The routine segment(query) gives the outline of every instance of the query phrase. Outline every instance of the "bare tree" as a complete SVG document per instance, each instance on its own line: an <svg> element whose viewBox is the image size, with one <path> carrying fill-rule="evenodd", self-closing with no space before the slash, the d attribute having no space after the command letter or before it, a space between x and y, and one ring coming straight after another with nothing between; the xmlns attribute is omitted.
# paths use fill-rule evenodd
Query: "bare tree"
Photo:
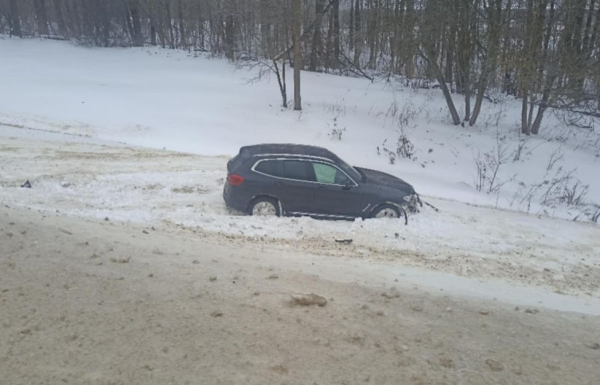
<svg viewBox="0 0 600 385"><path fill-rule="evenodd" d="M454 103L449 89L439 64L440 57L438 49L438 43L441 39L443 28L438 21L443 9L438 2L442 0L429 0L428 6L424 12L423 23L420 33L420 38L422 47L421 51L421 55L431 67L435 76L439 83L450 112L454 125L459 125L461 121Z"/></svg>
<svg viewBox="0 0 600 385"><path fill-rule="evenodd" d="M600 119L600 0L258 0L0 0L0 32L17 36L50 34L55 38L75 39L85 44L103 46L143 46L146 42L168 48L196 50L224 56L233 61L268 62L269 71L280 77L280 92L285 79L283 75L286 66L294 66L294 79L299 78L302 69L369 78L385 75L389 80L400 79L407 85L439 84L454 124L467 120L473 126L487 106L485 99L492 92L502 92L521 99L521 132L536 135L543 130L543 118L550 108L569 117L567 123L575 126L583 124L575 116ZM456 103L464 99L464 116L459 116ZM301 106L299 79L294 100Z"/></svg>
<svg viewBox="0 0 600 385"><path fill-rule="evenodd" d="M128 22L130 19L131 27L131 33L134 46L140 47L144 45L144 37L142 34L141 24L140 7L139 0L129 0L129 9Z"/></svg>
<svg viewBox="0 0 600 385"><path fill-rule="evenodd" d="M43 35L49 35L48 22L47 14L46 1L44 0L34 0L34 5L38 32Z"/></svg>
<svg viewBox="0 0 600 385"><path fill-rule="evenodd" d="M10 10L10 34L14 36L20 37L24 36L22 34L21 23L18 5L17 0L9 0Z"/></svg>
<svg viewBox="0 0 600 385"><path fill-rule="evenodd" d="M56 22L58 25L58 32L63 38L67 38L69 33L68 30L67 25L65 21L64 9L64 5L63 0L53 0L54 8L54 13L56 18Z"/></svg>
<svg viewBox="0 0 600 385"><path fill-rule="evenodd" d="M301 79L302 57L301 35L302 21L302 0L293 0L293 25L294 47L294 110L298 111L302 110L301 95Z"/></svg>
<svg viewBox="0 0 600 385"><path fill-rule="evenodd" d="M474 109L469 122L471 126L475 125L481 111L485 94L488 87L489 78L493 76L497 66L502 24L502 0L484 0L483 3L485 10L487 28L489 29L481 66L481 70Z"/></svg>
<svg viewBox="0 0 600 385"><path fill-rule="evenodd" d="M318 61L319 57L322 53L323 49L322 44L322 33L321 28L323 16L323 12L325 5L325 0L315 0L315 19L311 52L310 56L309 67L309 71L315 71L319 65Z"/></svg>

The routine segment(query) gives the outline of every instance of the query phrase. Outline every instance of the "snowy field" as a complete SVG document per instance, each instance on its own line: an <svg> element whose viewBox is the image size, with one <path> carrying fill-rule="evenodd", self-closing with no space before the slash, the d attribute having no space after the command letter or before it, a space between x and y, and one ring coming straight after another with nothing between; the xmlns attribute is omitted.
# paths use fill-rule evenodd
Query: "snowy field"
<svg viewBox="0 0 600 385"><path fill-rule="evenodd" d="M0 377L9 384L131 384L230 383L233 378L244 384L287 383L376 384L597 384L600 346L600 239L597 225L479 207L437 198L427 198L442 211L425 210L409 218L409 227L391 219L348 222L319 221L306 218L254 218L227 211L220 196L227 158L136 147L94 139L13 127L3 129L0 135L0 297L2 308L0 335ZM326 306L296 306L291 297L314 292L327 300ZM338 238L355 240L349 246L334 242ZM18 187L27 177L33 185L30 189Z"/></svg>
<svg viewBox="0 0 600 385"><path fill-rule="evenodd" d="M197 232L200 236L307 252L401 268L406 279L423 280L437 288L451 286L462 294L504 299L510 303L521 297L528 305L539 303L557 309L597 313L600 308L600 230L580 213L590 206L540 205L539 196L547 188L543 181L571 170L590 189L584 201L599 201L598 158L593 145L595 134L565 130L550 115L540 137L521 142L517 134L518 105L509 101L487 107L476 129L451 126L439 91L395 89L388 83L304 73L304 112L280 109L277 89L271 80L249 83L256 72L236 69L224 60L159 49L91 49L60 42L0 39L0 82L9 92L0 93L0 203L10 207L102 221L150 226L180 226ZM410 217L409 227L390 219L347 222L316 221L308 218L263 219L242 216L225 208L221 195L227 160L243 145L260 142L295 142L327 146L353 164L384 170L410 181L440 213L426 207L418 214ZM475 189L475 155L495 150L498 132L511 159L499 170L500 189L490 194ZM396 141L400 125L415 146L415 159L398 158L392 165L382 143ZM523 196L537 183L543 186L528 198ZM353 239L351 246L340 246L335 239ZM340 138L331 138L333 128L344 129ZM517 146L523 147L520 161L513 161ZM18 188L26 179L32 181L33 189ZM581 219L576 222L547 216ZM377 270L367 263L363 269Z"/></svg>
<svg viewBox="0 0 600 385"><path fill-rule="evenodd" d="M303 94L304 110L300 113L281 108L275 79L249 82L256 77L256 70L236 69L225 60L157 48L129 49L84 48L61 42L10 39L0 36L0 83L4 91L0 95L0 132L10 126L64 133L141 146L213 156L232 156L243 145L264 142L290 142L312 144L328 147L352 164L379 169L401 177L412 183L425 196L569 219L592 220L598 209L593 203L600 203L600 182L599 135L591 129L567 129L550 112L545 120L539 138L522 138L518 136L519 102L508 100L496 104L486 103L477 127L452 127L440 90L408 90L394 84L303 72ZM478 191L475 158L496 153L500 148L504 160L492 187L488 184ZM401 129L414 145L413 160L399 158L391 165L386 149L394 153ZM342 130L341 139L331 133ZM151 215L141 211L131 215ZM191 179L197 176L192 172L186 176Z"/></svg>
<svg viewBox="0 0 600 385"><path fill-rule="evenodd" d="M280 250L282 257L292 251L299 251L322 257L333 269L352 266L372 278L391 273L401 276L402 286L412 284L457 295L499 300L520 306L535 306L600 315L600 231L596 225L468 205L449 200L428 198L441 212L425 208L418 214L410 216L408 226L397 220L320 221L307 218L266 218L243 216L226 208L221 197L227 158L132 147L80 137L15 128L5 128L0 136L0 193L0 204L13 209L30 210L52 216L63 216L127 226L144 226L148 229L179 228L189 231L188 236L234 247ZM32 189L18 188L25 179L31 180ZM335 240L352 239L352 245L339 245Z"/></svg>

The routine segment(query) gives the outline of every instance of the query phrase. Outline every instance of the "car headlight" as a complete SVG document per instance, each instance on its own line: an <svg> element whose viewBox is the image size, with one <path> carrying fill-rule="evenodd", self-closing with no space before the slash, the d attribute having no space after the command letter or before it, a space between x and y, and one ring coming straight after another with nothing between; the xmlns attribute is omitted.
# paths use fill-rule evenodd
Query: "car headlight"
<svg viewBox="0 0 600 385"><path fill-rule="evenodd" d="M410 202L413 198L413 196L411 195L406 195L408 196L404 196L403 199L406 202Z"/></svg>

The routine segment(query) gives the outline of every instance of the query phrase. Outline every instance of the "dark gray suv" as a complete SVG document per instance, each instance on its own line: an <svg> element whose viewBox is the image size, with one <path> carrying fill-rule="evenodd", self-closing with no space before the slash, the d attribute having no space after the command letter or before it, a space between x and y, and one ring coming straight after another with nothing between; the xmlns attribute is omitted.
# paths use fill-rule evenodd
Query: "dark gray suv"
<svg viewBox="0 0 600 385"><path fill-rule="evenodd" d="M273 215L309 216L319 218L343 219L383 217L398 218L403 214L406 216L405 208L419 199L413 187L399 178L381 172L350 166L327 149L312 146L289 144L262 144L240 148L239 154L229 161L227 166L228 172L223 194L227 206L252 215Z"/></svg>

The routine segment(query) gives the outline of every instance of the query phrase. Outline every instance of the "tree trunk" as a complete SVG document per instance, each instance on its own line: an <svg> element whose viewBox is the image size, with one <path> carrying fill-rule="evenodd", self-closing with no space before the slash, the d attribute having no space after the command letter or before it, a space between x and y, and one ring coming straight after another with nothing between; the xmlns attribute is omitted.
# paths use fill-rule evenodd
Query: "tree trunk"
<svg viewBox="0 0 600 385"><path fill-rule="evenodd" d="M509 67L510 63L508 57L509 50L511 47L511 39L507 38L503 39L501 60L502 66L501 72L502 76L502 92L509 95L510 83L510 74ZM512 0L508 0L505 10L503 14L502 24L504 28L508 31L510 27L512 15Z"/></svg>
<svg viewBox="0 0 600 385"><path fill-rule="evenodd" d="M414 53L415 47L414 27L415 23L415 7L414 0L406 0L405 28L405 32L403 38L405 45L405 55L404 59L405 65L406 70L405 70L407 78L413 79L415 75L415 62L414 58L415 52Z"/></svg>
<svg viewBox="0 0 600 385"><path fill-rule="evenodd" d="M534 122L531 127L531 134L538 135L544 113L547 109L550 98L553 85L556 79L556 74L550 74L547 78L544 87L542 98L540 101L538 111Z"/></svg>
<svg viewBox="0 0 600 385"><path fill-rule="evenodd" d="M590 0L589 7L587 14L587 18L585 28L583 40L583 51L586 56L590 53L592 46L590 46L590 42L592 33L592 20L594 17L595 4L595 0ZM600 22L600 20L596 20L596 23Z"/></svg>
<svg viewBox="0 0 600 385"><path fill-rule="evenodd" d="M352 0L350 2L350 12L349 19L350 17L349 26L349 31L348 40L349 38L348 44L349 50L352 51L354 47L354 1Z"/></svg>
<svg viewBox="0 0 600 385"><path fill-rule="evenodd" d="M153 25L151 25L150 32L151 41L151 45L156 46L157 44L157 31L155 26Z"/></svg>
<svg viewBox="0 0 600 385"><path fill-rule="evenodd" d="M45 0L34 0L34 6L36 17L36 22L39 34L44 35L48 35L49 33L48 25L47 12Z"/></svg>
<svg viewBox="0 0 600 385"><path fill-rule="evenodd" d="M10 6L10 35L20 37L22 38L22 32L19 11L17 3L20 0L10 0L9 4Z"/></svg>
<svg viewBox="0 0 600 385"><path fill-rule="evenodd" d="M453 123L455 125L460 125L461 121L460 117L455 106L449 89L443 75L440 67L437 62L437 58L433 51L429 50L426 58L432 67L435 73L437 79L439 83L447 104L452 117Z"/></svg>
<svg viewBox="0 0 600 385"><path fill-rule="evenodd" d="M185 32L184 19L184 15L182 1L178 0L178 17L179 21L180 41L180 46L184 49L186 49L188 45L187 40L187 38Z"/></svg>
<svg viewBox="0 0 600 385"><path fill-rule="evenodd" d="M376 47L377 35L379 31L377 27L377 9L374 5L374 1L372 0L368 2L369 8L368 7L367 28L367 38L369 49L369 59L367 64L367 68L374 69L373 67L376 59Z"/></svg>
<svg viewBox="0 0 600 385"><path fill-rule="evenodd" d="M125 27L130 38L132 42L132 45L135 45L135 36L131 15L131 11L132 10L128 9L124 16L125 16Z"/></svg>
<svg viewBox="0 0 600 385"><path fill-rule="evenodd" d="M129 5L132 22L133 32L133 45L137 47L142 47L144 44L144 38L142 34L141 27L141 22L139 6L139 0L131 0Z"/></svg>
<svg viewBox="0 0 600 385"><path fill-rule="evenodd" d="M480 79L474 109L471 118L469 122L470 126L475 125L481 110L485 92L487 88L490 75L494 72L497 65L497 60L499 51L502 22L501 14L502 12L502 0L494 0L493 4L491 0L487 10L488 18L488 43L487 52L482 66Z"/></svg>
<svg viewBox="0 0 600 385"><path fill-rule="evenodd" d="M95 12L98 16L94 18L94 22L98 24L96 28L98 30L102 30L103 34L103 38L102 40L103 46L108 47L110 46L110 33L111 25L109 15L106 8L107 6L106 4L101 2L101 0L96 0L96 7ZM101 19L98 21L97 19Z"/></svg>
<svg viewBox="0 0 600 385"><path fill-rule="evenodd" d="M589 42L590 50L596 45L596 38L597 40L599 33L600 35L600 6L599 6L597 11L596 12L595 20L595 25L593 29L592 35ZM599 107L600 109L600 105L599 103Z"/></svg>
<svg viewBox="0 0 600 385"><path fill-rule="evenodd" d="M287 100L287 93L286 78L285 69L286 65L285 63L285 59L282 59L282 68L281 72L280 72L277 60L273 60L273 68L276 74L280 91L282 98L282 105L285 109L288 107Z"/></svg>
<svg viewBox="0 0 600 385"><path fill-rule="evenodd" d="M531 126L531 133L537 135L539 131L544 114L548 107L553 85L557 77L557 69L550 68L545 75L546 77L542 94L535 120L531 124L531 116L529 119L529 123ZM542 65L540 67L540 78L544 78L544 69L548 67L547 63L549 55L549 46L552 33L552 26L554 22L555 10L555 0L551 0L549 15L549 28L544 38L543 45Z"/></svg>
<svg viewBox="0 0 600 385"><path fill-rule="evenodd" d="M437 73L439 74L438 81L442 90L447 104L452 117L453 123L455 125L460 125L461 121L455 106L453 102L451 94L448 88L446 83L441 74L441 72L438 67Z"/></svg>
<svg viewBox="0 0 600 385"><path fill-rule="evenodd" d="M54 0L54 6L56 18L60 35L64 38L68 37L68 32L65 21L64 14L63 0Z"/></svg>
<svg viewBox="0 0 600 385"><path fill-rule="evenodd" d="M464 121L470 121L471 115L471 91L470 76L466 74L464 87L465 103L465 114Z"/></svg>
<svg viewBox="0 0 600 385"><path fill-rule="evenodd" d="M172 17L170 7L170 2L165 2L165 7L167 23L169 31L169 45L171 49L175 49L176 42L175 39L172 22Z"/></svg>
<svg viewBox="0 0 600 385"><path fill-rule="evenodd" d="M340 53L340 31L339 10L340 6L339 4L339 0L333 0L333 7L332 11L333 15L333 45L334 63L337 63L339 61Z"/></svg>
<svg viewBox="0 0 600 385"><path fill-rule="evenodd" d="M401 23L400 12L400 0L395 0L394 3L393 13L390 12L393 22L392 34L389 37L390 59L389 69L388 74L388 78L397 73L397 63L401 60L397 60L399 50L400 38L400 27Z"/></svg>
<svg viewBox="0 0 600 385"><path fill-rule="evenodd" d="M452 32L449 38L446 43L446 51L445 74L445 79L452 89L453 85L453 81L454 59L452 43L454 40Z"/></svg>
<svg viewBox="0 0 600 385"><path fill-rule="evenodd" d="M326 65L329 69L333 67L333 63L332 59L333 55L333 23L334 25L333 18L333 13L330 13L328 23L328 29L326 39Z"/></svg>
<svg viewBox="0 0 600 385"><path fill-rule="evenodd" d="M319 65L318 60L320 55L322 51L322 42L321 27L323 15L323 11L325 3L325 0L315 0L315 19L313 35L311 52L309 64L309 71L316 71Z"/></svg>
<svg viewBox="0 0 600 385"><path fill-rule="evenodd" d="M528 117L528 96L527 91L523 90L522 100L521 125L521 132L526 135L530 135L530 129Z"/></svg>
<svg viewBox="0 0 600 385"><path fill-rule="evenodd" d="M474 108L473 112L469 121L469 126L475 126L476 122L481 111L481 109L488 80L487 77L487 73L481 75Z"/></svg>
<svg viewBox="0 0 600 385"><path fill-rule="evenodd" d="M226 57L230 60L234 60L235 56L235 47L234 24L234 16L231 14L227 14L225 21L225 33L226 53Z"/></svg>
<svg viewBox="0 0 600 385"><path fill-rule="evenodd" d="M302 0L293 0L293 27L294 49L294 110L299 111L302 109L301 98L301 79L302 57L301 37L302 19Z"/></svg>
<svg viewBox="0 0 600 385"><path fill-rule="evenodd" d="M356 0L354 8L354 39L353 37L354 43L354 67L360 67L360 58L363 42L361 34L361 18L362 4L362 0Z"/></svg>

